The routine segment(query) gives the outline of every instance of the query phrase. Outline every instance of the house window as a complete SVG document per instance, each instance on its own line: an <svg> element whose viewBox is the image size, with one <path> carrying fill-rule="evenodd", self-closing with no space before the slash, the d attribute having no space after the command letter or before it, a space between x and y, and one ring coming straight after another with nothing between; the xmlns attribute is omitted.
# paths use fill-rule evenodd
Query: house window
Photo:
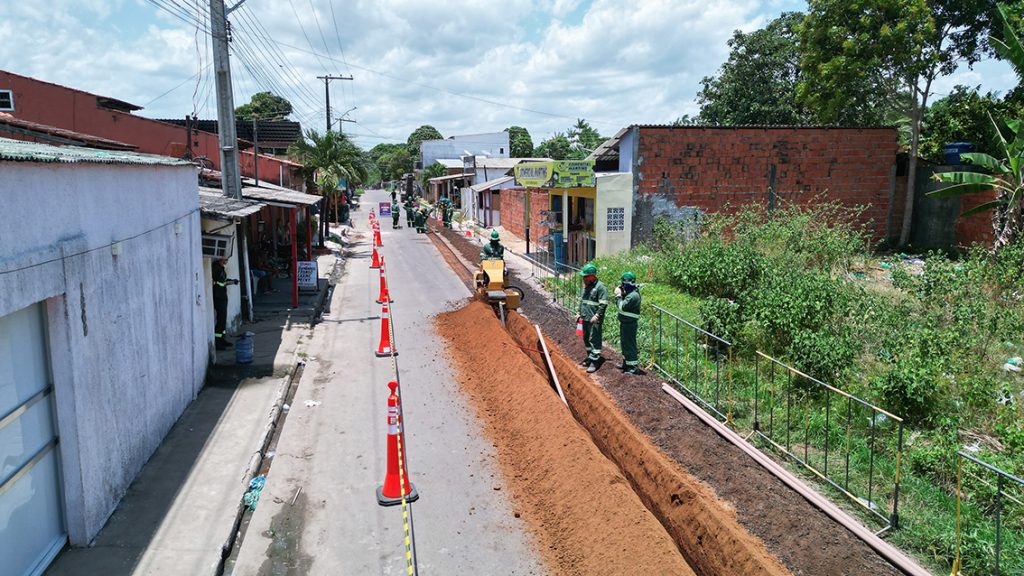
<svg viewBox="0 0 1024 576"><path fill-rule="evenodd" d="M623 208L615 208L609 207L607 210L607 231L609 232L624 231L625 209Z"/></svg>
<svg viewBox="0 0 1024 576"><path fill-rule="evenodd" d="M0 111L14 111L13 92L9 90L0 90Z"/></svg>
<svg viewBox="0 0 1024 576"><path fill-rule="evenodd" d="M202 251L204 257L215 259L228 258L232 255L232 242L233 236L229 235L211 234L202 234Z"/></svg>

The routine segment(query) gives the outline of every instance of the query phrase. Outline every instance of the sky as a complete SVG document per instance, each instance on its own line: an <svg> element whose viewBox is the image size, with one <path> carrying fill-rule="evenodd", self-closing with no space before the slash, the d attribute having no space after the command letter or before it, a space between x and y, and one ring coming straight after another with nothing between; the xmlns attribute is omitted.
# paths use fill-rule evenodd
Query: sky
<svg viewBox="0 0 1024 576"><path fill-rule="evenodd" d="M431 124L445 136L496 132L513 125L527 127L535 144L585 118L605 137L633 123L666 123L699 110L695 100L702 77L713 75L728 55L727 41L735 30L753 31L785 11L806 9L804 0L344 0L247 0L228 17L232 24L231 65L235 106L247 102L253 93L268 90L288 98L303 128L326 129L324 83L315 77L327 74L354 77L330 83L334 119L349 111L340 127L366 150L381 142L403 142L418 125ZM196 112L201 118L217 118L206 0L0 0L0 34L7 46L1 66L6 70L144 106L137 114L154 118L180 118ZM1011 69L1002 62L986 61L937 81L935 91L939 98L958 83L1003 93L1017 85Z"/></svg>

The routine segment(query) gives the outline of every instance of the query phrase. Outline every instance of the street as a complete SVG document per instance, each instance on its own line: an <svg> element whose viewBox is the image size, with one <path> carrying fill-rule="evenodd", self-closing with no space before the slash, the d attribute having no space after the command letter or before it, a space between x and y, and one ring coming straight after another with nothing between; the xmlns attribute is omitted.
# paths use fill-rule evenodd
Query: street
<svg viewBox="0 0 1024 576"><path fill-rule="evenodd" d="M380 305L376 303L379 272L369 268L370 246L367 211L389 197L383 190L368 191L351 219L362 238L347 262L327 315L315 329L307 349L306 365L290 408L260 501L243 540L236 563L227 569L235 574L398 574L406 570L402 507L379 507L375 494L385 475L387 381L394 379L391 359L374 357L380 335ZM544 572L522 523L515 518L494 461L494 447L483 438L479 421L461 394L430 318L461 303L470 295L426 236L409 229L392 230L390 219L381 225L389 288L394 301L391 310L403 402L410 477L421 498L411 506L417 562L421 574L540 574Z"/></svg>

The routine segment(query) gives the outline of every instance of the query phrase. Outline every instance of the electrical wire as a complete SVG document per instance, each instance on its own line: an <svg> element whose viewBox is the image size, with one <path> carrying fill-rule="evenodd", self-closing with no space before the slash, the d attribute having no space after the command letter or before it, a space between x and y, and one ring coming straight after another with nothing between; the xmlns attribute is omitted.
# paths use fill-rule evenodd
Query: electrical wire
<svg viewBox="0 0 1024 576"><path fill-rule="evenodd" d="M0 275L10 274L45 265L51 263L109 248L118 243L131 241L177 222L190 216L200 211L200 208L195 208L185 214L174 219L134 235L117 240L112 241L106 244L71 254L65 255L20 267L7 270L0 270Z"/></svg>
<svg viewBox="0 0 1024 576"><path fill-rule="evenodd" d="M239 27L244 33L245 40L250 44L250 48L262 56L264 61L278 64L274 74L279 75L284 85L289 86L291 95L296 98L296 105L301 100L307 107L315 107L319 105L319 97L312 93L296 72L293 65L289 62L279 48L268 39L269 35L264 30L256 15L244 9L247 5L243 5L243 10L239 11L240 17L238 21ZM268 66L273 70L273 66Z"/></svg>
<svg viewBox="0 0 1024 576"><path fill-rule="evenodd" d="M315 56L322 69L327 70L328 66L325 66L319 54L315 50L311 41L305 30L298 12L294 5L293 0L288 0L298 24L310 48L311 53Z"/></svg>
<svg viewBox="0 0 1024 576"><path fill-rule="evenodd" d="M178 89L194 79L202 75L202 73L212 65L212 63L208 63L204 68L186 79L143 105L143 109L148 106L164 97Z"/></svg>
<svg viewBox="0 0 1024 576"><path fill-rule="evenodd" d="M579 118L570 116L523 107L462 93L457 92L408 79L360 65L343 62L348 65L358 69L410 85L416 86L454 96L492 105L550 117L575 121ZM315 50L308 50L277 40L273 40L276 44L299 51L312 54L319 59L324 58L337 62L341 61L331 57L316 53ZM599 121L590 121L594 124L611 125L619 126L619 124Z"/></svg>
<svg viewBox="0 0 1024 576"><path fill-rule="evenodd" d="M348 65L341 39L339 29L337 18L336 18L333 4L333 0L328 0L331 11L332 20L334 25L339 50L342 60L346 66L347 71L351 76L351 70Z"/></svg>

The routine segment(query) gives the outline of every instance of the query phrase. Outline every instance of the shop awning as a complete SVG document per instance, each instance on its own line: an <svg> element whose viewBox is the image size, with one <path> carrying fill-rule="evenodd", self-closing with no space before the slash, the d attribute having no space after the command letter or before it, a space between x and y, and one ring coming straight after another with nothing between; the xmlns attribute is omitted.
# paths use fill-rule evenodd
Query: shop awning
<svg viewBox="0 0 1024 576"><path fill-rule="evenodd" d="M457 179L462 179L473 175L466 173L459 173L461 174L456 174L431 178L428 180L431 182L438 182Z"/></svg>
<svg viewBox="0 0 1024 576"><path fill-rule="evenodd" d="M242 218L258 212L265 206L262 202L246 199L236 199L224 196L220 189L199 187L199 204L202 215L218 219Z"/></svg>
<svg viewBox="0 0 1024 576"><path fill-rule="evenodd" d="M470 187L473 192L478 192L490 189L495 188L510 181L514 180L514 176L504 176L499 178L484 182Z"/></svg>
<svg viewBox="0 0 1024 576"><path fill-rule="evenodd" d="M285 188L261 186L262 187L242 187L242 194L243 198L258 201L270 205L289 208L314 205L324 199L320 196L307 194Z"/></svg>

